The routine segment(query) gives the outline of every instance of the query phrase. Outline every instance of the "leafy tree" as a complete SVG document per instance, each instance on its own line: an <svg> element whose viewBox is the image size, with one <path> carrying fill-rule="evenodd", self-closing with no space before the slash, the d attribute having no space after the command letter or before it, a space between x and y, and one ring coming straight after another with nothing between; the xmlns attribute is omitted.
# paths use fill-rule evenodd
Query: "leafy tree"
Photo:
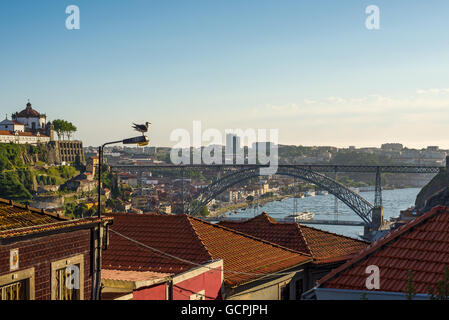
<svg viewBox="0 0 449 320"><path fill-rule="evenodd" d="M204 217L209 215L209 213L210 213L208 208L206 204L205 206L201 208L201 209L197 214L198 216L202 216ZM200 205L200 201L198 200L194 200L192 203L192 207L195 208L196 208Z"/></svg>
<svg viewBox="0 0 449 320"><path fill-rule="evenodd" d="M81 172L84 172L85 171L85 167L81 161L80 155L78 153L75 158L74 167Z"/></svg>
<svg viewBox="0 0 449 320"><path fill-rule="evenodd" d="M70 122L68 122L65 127L66 133L69 140L70 140L73 135L77 130L77 127L75 126Z"/></svg>
<svg viewBox="0 0 449 320"><path fill-rule="evenodd" d="M0 172L0 197L2 198L16 200L31 200L32 196L29 190L24 186L20 180L17 172Z"/></svg>
<svg viewBox="0 0 449 320"><path fill-rule="evenodd" d="M59 119L57 119L52 122L54 129L58 137L58 140L61 140L61 136L64 140L64 137L66 137L70 140L72 136L77 130L76 125L75 127L72 123L65 120Z"/></svg>
<svg viewBox="0 0 449 320"><path fill-rule="evenodd" d="M208 207L206 206L204 206L200 211L198 214L199 216L203 216L204 217L208 216L210 212L209 211Z"/></svg>
<svg viewBox="0 0 449 320"><path fill-rule="evenodd" d="M63 137L64 127L64 120L57 119L52 122L52 123L55 131L58 137L58 140L61 140L61 137Z"/></svg>
<svg viewBox="0 0 449 320"><path fill-rule="evenodd" d="M73 213L76 219L77 218L83 218L85 214L89 210L86 204L82 203L79 203L74 209Z"/></svg>

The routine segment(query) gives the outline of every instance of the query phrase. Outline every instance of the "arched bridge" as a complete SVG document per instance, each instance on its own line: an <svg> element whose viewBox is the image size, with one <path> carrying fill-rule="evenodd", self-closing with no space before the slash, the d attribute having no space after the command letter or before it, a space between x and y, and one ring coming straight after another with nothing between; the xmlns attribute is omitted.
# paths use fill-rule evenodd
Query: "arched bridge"
<svg viewBox="0 0 449 320"><path fill-rule="evenodd" d="M370 202L348 188L334 180L322 174L303 167L291 166L280 166L275 174L294 177L308 182L314 184L320 188L327 191L332 194L344 203L350 208L362 219L366 226L372 226L372 211L374 207ZM214 198L229 188L241 182L260 176L258 167L248 167L227 174L218 179L208 186L197 193L190 202L188 210L189 214L195 215Z"/></svg>

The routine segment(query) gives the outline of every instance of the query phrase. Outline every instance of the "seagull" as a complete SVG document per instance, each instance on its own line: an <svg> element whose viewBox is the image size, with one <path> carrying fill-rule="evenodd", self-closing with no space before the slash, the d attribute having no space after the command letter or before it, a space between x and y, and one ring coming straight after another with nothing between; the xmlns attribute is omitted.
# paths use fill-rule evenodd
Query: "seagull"
<svg viewBox="0 0 449 320"><path fill-rule="evenodd" d="M141 132L143 134L147 132L148 132L149 126L152 124L148 122L144 123L146 124L139 124L141 125L133 123L134 126L133 127L136 131Z"/></svg>

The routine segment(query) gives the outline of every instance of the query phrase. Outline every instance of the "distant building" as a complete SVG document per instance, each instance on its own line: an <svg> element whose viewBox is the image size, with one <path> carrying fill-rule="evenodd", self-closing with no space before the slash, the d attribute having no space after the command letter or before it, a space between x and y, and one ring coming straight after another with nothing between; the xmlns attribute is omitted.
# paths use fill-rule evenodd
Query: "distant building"
<svg viewBox="0 0 449 320"><path fill-rule="evenodd" d="M21 123L14 120L9 120L6 116L6 119L0 122L0 130L2 131L19 132L23 132L25 131L25 127L24 124Z"/></svg>
<svg viewBox="0 0 449 320"><path fill-rule="evenodd" d="M228 133L226 136L225 157L226 164L227 163L236 163L237 158L239 158L241 162L243 159L243 150L241 147L241 138L237 135Z"/></svg>
<svg viewBox="0 0 449 320"><path fill-rule="evenodd" d="M19 112L13 113L11 121L6 117L0 124L0 143L32 144L47 143L53 139L53 128L51 124L46 122L46 114L41 114L37 111L33 109L31 103L28 102L25 109Z"/></svg>
<svg viewBox="0 0 449 320"><path fill-rule="evenodd" d="M146 196L136 196L131 199L132 205L135 208L142 210L146 210L148 207L148 202L149 198Z"/></svg>
<svg viewBox="0 0 449 320"><path fill-rule="evenodd" d="M88 158L86 165L86 171L91 173L94 177L96 173L96 168L97 168L99 164L99 160L98 156L92 156Z"/></svg>
<svg viewBox="0 0 449 320"><path fill-rule="evenodd" d="M32 103L28 102L25 109L12 115L12 119L20 123L24 124L27 129L34 130L41 130L46 128L46 114L41 114L37 111L33 109L31 104Z"/></svg>
<svg viewBox="0 0 449 320"><path fill-rule="evenodd" d="M35 133L18 131L14 132L4 130L0 130L0 143L7 143L24 144L28 144L35 145L41 143L46 143L50 142L50 137L43 135L38 132Z"/></svg>
<svg viewBox="0 0 449 320"><path fill-rule="evenodd" d="M381 145L381 149L385 151L401 151L403 149L403 145L399 143L386 143Z"/></svg>
<svg viewBox="0 0 449 320"><path fill-rule="evenodd" d="M138 176L127 173L119 173L118 176L118 181L119 183L128 184L129 186L136 187L138 184L137 177Z"/></svg>
<svg viewBox="0 0 449 320"><path fill-rule="evenodd" d="M169 203L161 203L159 207L159 211L163 213L168 214L172 213L171 206Z"/></svg>
<svg viewBox="0 0 449 320"><path fill-rule="evenodd" d="M47 163L59 164L64 163L72 163L78 160L82 163L86 162L83 150L83 146L81 141L55 141L54 136L54 128L51 122L47 122L46 114L42 114L33 108L30 102L28 102L25 109L19 112L13 113L11 121L7 118L0 122L0 143L30 144L34 145L41 144L46 144L49 148Z"/></svg>
<svg viewBox="0 0 449 320"><path fill-rule="evenodd" d="M69 190L74 191L79 193L84 192L90 192L94 190L97 186L97 182L89 171L84 173L78 175L78 176L74 177L65 183L65 185Z"/></svg>

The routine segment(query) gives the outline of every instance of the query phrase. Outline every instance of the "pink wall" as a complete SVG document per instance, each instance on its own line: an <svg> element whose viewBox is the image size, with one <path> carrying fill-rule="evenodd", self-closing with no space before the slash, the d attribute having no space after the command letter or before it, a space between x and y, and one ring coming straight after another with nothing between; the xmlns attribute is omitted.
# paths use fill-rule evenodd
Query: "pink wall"
<svg viewBox="0 0 449 320"><path fill-rule="evenodd" d="M138 289L133 292L133 300L166 300L166 283L162 283L151 287L149 287Z"/></svg>
<svg viewBox="0 0 449 320"><path fill-rule="evenodd" d="M221 268L212 269L193 277L184 280L180 282L173 285L173 300L189 300L191 295L196 293L202 290L205 290L206 300L210 300L221 299Z"/></svg>

